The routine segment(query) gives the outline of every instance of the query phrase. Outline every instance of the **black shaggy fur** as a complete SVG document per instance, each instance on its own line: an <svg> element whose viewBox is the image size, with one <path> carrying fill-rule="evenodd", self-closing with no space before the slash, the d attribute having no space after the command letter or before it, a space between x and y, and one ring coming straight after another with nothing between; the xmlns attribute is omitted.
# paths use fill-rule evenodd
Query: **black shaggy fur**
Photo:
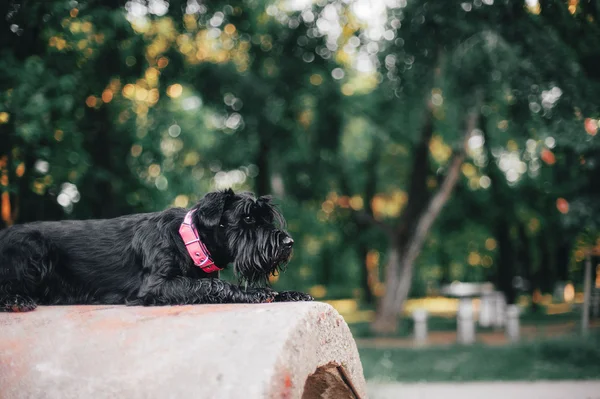
<svg viewBox="0 0 600 399"><path fill-rule="evenodd" d="M277 272L290 259L293 241L284 230L285 221L268 197L255 198L251 193L236 194L231 190L208 193L195 207L194 222L216 265L222 268L231 263L243 286L235 285L219 279L217 272L210 275L194 265L178 232L187 210L175 208L156 213L138 214L103 220L41 222L19 225L0 231L0 311L27 311L35 309L36 304L109 304L152 305L215 303L256 303L278 301L298 301L313 300L310 295L297 292L276 292L269 288L255 287L267 281L269 275Z"/></svg>

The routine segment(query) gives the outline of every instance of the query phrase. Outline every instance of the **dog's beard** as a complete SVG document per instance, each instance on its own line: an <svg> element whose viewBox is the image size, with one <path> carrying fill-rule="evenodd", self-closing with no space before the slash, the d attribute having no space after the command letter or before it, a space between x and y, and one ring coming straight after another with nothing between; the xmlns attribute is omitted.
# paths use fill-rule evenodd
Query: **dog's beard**
<svg viewBox="0 0 600 399"><path fill-rule="evenodd" d="M231 247L238 249L233 264L235 273L239 280L243 284L253 286L268 285L270 276L275 275L284 270L292 254L292 249L284 246L280 245L281 237L284 233L277 231L258 231L253 234L256 237L242 236L233 239L234 243L230 243Z"/></svg>

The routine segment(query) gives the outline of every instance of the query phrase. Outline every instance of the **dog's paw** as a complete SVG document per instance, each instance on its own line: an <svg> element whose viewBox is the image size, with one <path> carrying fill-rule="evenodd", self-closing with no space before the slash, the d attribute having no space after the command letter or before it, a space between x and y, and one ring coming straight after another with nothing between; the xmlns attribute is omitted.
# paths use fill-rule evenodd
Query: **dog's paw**
<svg viewBox="0 0 600 399"><path fill-rule="evenodd" d="M308 301L312 301L315 299L310 295L305 293L293 291L285 291L283 292L279 292L275 298L275 302L287 302Z"/></svg>
<svg viewBox="0 0 600 399"><path fill-rule="evenodd" d="M268 288L264 288L262 289L256 289L248 293L250 296L250 303L267 303L274 302L278 293Z"/></svg>
<svg viewBox="0 0 600 399"><path fill-rule="evenodd" d="M26 312L31 311L36 309L37 305L33 299L27 296L19 295L11 295L0 298L0 312Z"/></svg>

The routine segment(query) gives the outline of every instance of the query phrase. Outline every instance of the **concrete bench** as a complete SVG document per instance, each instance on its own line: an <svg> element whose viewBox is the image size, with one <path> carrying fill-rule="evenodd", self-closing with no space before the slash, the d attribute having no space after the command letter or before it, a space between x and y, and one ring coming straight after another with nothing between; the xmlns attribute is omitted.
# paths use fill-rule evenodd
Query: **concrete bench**
<svg viewBox="0 0 600 399"><path fill-rule="evenodd" d="M257 305L206 305L162 307L86 306L42 307L31 313L15 314L0 313L0 399L24 398L206 398L315 398L328 391L337 398L366 398L365 380L356 345L344 320L331 306L321 303L284 303Z"/></svg>

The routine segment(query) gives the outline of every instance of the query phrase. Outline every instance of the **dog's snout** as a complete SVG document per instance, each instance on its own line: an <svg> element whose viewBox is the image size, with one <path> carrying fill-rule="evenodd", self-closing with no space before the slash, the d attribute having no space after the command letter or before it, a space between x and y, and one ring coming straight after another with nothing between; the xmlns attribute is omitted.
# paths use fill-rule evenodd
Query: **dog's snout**
<svg viewBox="0 0 600 399"><path fill-rule="evenodd" d="M291 247L293 246L294 241L290 236L286 236L283 240L282 243L284 246Z"/></svg>

